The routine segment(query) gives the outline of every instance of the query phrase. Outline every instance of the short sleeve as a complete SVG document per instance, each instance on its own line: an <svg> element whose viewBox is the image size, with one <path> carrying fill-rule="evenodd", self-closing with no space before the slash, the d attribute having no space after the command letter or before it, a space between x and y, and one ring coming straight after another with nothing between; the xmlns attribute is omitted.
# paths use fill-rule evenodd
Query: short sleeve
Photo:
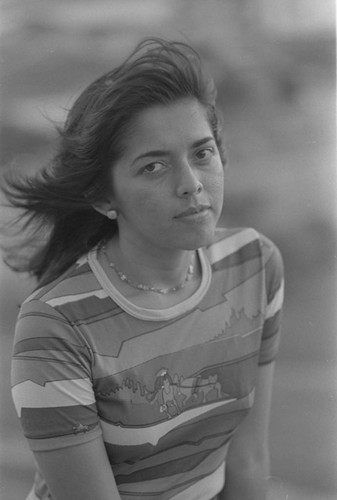
<svg viewBox="0 0 337 500"><path fill-rule="evenodd" d="M89 441L99 436L100 431L91 374L91 354L85 341L75 327L53 308L39 300L34 300L23 305L16 326L12 366L12 396L25 435L32 450L37 451L56 449Z"/></svg>
<svg viewBox="0 0 337 500"><path fill-rule="evenodd" d="M280 338L280 327L284 294L284 268L282 256L279 250L268 238L261 236L261 244L263 263L264 268L266 304L259 361L259 365L267 364L275 360L279 348Z"/></svg>

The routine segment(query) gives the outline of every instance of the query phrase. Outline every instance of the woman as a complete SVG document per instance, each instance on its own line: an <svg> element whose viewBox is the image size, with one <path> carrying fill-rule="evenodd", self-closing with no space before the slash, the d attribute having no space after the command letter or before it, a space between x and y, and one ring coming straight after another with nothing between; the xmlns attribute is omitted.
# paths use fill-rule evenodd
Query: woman
<svg viewBox="0 0 337 500"><path fill-rule="evenodd" d="M23 303L17 323L12 370L13 398L26 436L37 462L37 476L28 500L116 500L146 499L203 500L262 500L266 495L268 472L268 426L274 362L278 344L283 285L281 256L273 244L253 229L220 229L216 227L222 209L225 157L222 150L213 81L206 77L197 54L185 44L149 38L119 67L91 84L72 106L61 134L59 152L51 165L33 179L8 180L6 191L13 205L24 209L35 235L41 230L43 243L25 267L39 279L39 288Z"/></svg>

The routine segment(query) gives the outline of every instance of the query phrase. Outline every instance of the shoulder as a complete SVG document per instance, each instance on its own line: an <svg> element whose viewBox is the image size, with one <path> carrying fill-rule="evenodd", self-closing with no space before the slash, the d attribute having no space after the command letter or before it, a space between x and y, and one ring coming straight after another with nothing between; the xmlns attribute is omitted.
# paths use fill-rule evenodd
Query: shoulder
<svg viewBox="0 0 337 500"><path fill-rule="evenodd" d="M206 251L213 261L220 259L237 252L250 251L252 252L255 248L255 253L259 253L265 263L266 263L274 252L280 255L280 253L275 244L268 238L253 228L247 227L239 228L217 228L213 243L207 247Z"/></svg>
<svg viewBox="0 0 337 500"><path fill-rule="evenodd" d="M258 232L259 238L259 242L261 250L261 254L263 259L264 265L272 264L272 265L283 269L283 259L280 250L274 242L264 235Z"/></svg>
<svg viewBox="0 0 337 500"><path fill-rule="evenodd" d="M89 267L84 260L80 260L57 279L42 287L35 290L21 305L15 328L14 343L15 347L14 354L20 349L25 349L28 345L30 350L43 353L45 349L66 350L75 345L79 348L86 343L79 329L75 328L77 318L81 317L77 305L82 297L92 294L97 287Z"/></svg>
<svg viewBox="0 0 337 500"><path fill-rule="evenodd" d="M71 294L79 290L83 291L91 287L94 277L86 258L84 258L79 260L57 278L47 284L37 288L35 290L32 294L28 296L24 302L26 304L37 300L48 303L50 301L54 298Z"/></svg>
<svg viewBox="0 0 337 500"><path fill-rule="evenodd" d="M105 294L93 273L88 263L86 257L78 261L57 279L35 290L21 305L18 322L24 319L27 325L27 317L31 321L49 323L51 320L59 323L74 325L88 311L95 311L96 298L106 298Z"/></svg>
<svg viewBox="0 0 337 500"><path fill-rule="evenodd" d="M283 277L283 260L280 251L273 241L253 228L248 227L238 228L217 228L213 243L205 249L211 265L216 268L220 264L222 268L224 264L235 266L245 265L254 260L260 269L264 269L268 276L276 274Z"/></svg>
<svg viewBox="0 0 337 500"><path fill-rule="evenodd" d="M84 257L80 259L68 269L60 276L46 285L39 287L24 301L23 305L27 307L28 305L37 301L47 304L53 307L69 301L75 301L76 297L80 298L84 294L90 294L90 292L100 287L88 263L87 259Z"/></svg>

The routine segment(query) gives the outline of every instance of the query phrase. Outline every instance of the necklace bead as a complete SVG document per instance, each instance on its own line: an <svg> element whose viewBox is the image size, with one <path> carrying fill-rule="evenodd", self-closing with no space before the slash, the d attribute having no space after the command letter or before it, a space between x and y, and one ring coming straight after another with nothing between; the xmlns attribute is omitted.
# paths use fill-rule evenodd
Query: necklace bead
<svg viewBox="0 0 337 500"><path fill-rule="evenodd" d="M114 262L110 261L107 254L106 245L103 243L100 247L104 254L107 260L109 266L115 273L121 281L136 289L144 291L148 291L161 294L168 294L173 293L179 290L184 288L191 279L194 273L194 268L193 264L189 264L185 278L183 282L171 288L160 288L135 282L131 280L122 272L118 268Z"/></svg>

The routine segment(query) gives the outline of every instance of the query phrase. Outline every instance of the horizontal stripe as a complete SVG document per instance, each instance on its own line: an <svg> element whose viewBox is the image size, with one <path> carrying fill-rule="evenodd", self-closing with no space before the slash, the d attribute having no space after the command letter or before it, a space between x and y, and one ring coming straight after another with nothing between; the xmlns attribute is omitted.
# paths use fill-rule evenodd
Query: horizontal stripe
<svg viewBox="0 0 337 500"><path fill-rule="evenodd" d="M53 287L49 289L42 289L44 292L40 299L46 302L50 299L74 294L75 295L80 293L94 291L101 288L95 278L92 274L89 266L86 266L86 272L80 272L83 271L83 267L79 269L74 268L71 272L71 270L64 276L62 280L55 283Z"/></svg>
<svg viewBox="0 0 337 500"><path fill-rule="evenodd" d="M223 462L213 473L205 477L180 493L171 498L171 500L188 500L193 499L208 500L216 495L221 492L224 486L225 480L225 463Z"/></svg>
<svg viewBox="0 0 337 500"><path fill-rule="evenodd" d="M91 325L96 329L102 324L105 329L110 331L112 321L115 321L115 317L121 315L125 316L124 311L108 297L103 298L99 298L95 296L91 296L82 299L82 300L74 302L69 302L55 306L55 310L68 319L69 322L72 326Z"/></svg>
<svg viewBox="0 0 337 500"><path fill-rule="evenodd" d="M60 360L44 359L39 351L39 357L32 357L23 354L17 357L12 360L12 386L17 386L17 385L30 380L39 386L44 386L49 382L64 380L83 379L88 377L89 367L87 370L84 365L84 359L78 359L76 363Z"/></svg>
<svg viewBox="0 0 337 500"><path fill-rule="evenodd" d="M171 460L175 457L184 456L189 453L193 454L198 447L203 448L212 446L212 440L218 439L218 443L222 443L222 446L229 442L235 430L252 406L254 398L254 392L247 397L239 401L233 403L224 408L217 408L208 414L200 416L171 431L160 439L156 447L148 443L142 445L118 446L105 442L106 448L110 457L110 460L116 473L125 473L133 471L143 467L149 467L153 464L163 463Z"/></svg>
<svg viewBox="0 0 337 500"><path fill-rule="evenodd" d="M246 267L248 263L252 260L256 260L255 266L256 270L261 270L262 268L260 256L261 256L261 250L257 240L256 240L246 245L240 249L226 257L214 263L212 267L213 271L227 270L232 267L242 266ZM238 276L242 275L242 269L239 273L236 269Z"/></svg>
<svg viewBox="0 0 337 500"><path fill-rule="evenodd" d="M90 291L83 293L75 294L58 297L49 299L45 301L48 304L53 307L73 302L76 302L85 299L89 297L96 297L100 299L103 299L108 297L107 292L104 291L106 290L99 289L97 290Z"/></svg>
<svg viewBox="0 0 337 500"><path fill-rule="evenodd" d="M94 306L87 298L79 303L76 303L75 308L68 305L59 306L60 311L66 315L71 317L71 321L74 326L88 325L95 325L94 328L99 328L102 324L106 332L106 326L104 325L104 321L109 324L109 331L111 328L111 322L117 315L124 315L124 311L108 297L105 299L100 299L100 303L98 306L97 302ZM89 304L85 304L87 300ZM81 308L77 306L81 305Z"/></svg>
<svg viewBox="0 0 337 500"><path fill-rule="evenodd" d="M227 294L225 302L218 305L206 314L198 310L193 311L188 317L169 325L162 329L123 339L123 332L117 331L111 337L107 337L102 354L97 353L97 362L102 374L110 373L112 375L119 372L121 366L126 368L137 366L160 356L176 352L179 344L179 351L207 342L212 342L219 338L224 338L230 336L230 331L235 329L238 334L241 325L244 333L257 326L258 321L262 323L261 308L256 291L256 282L252 278L245 286L247 293L252 299L244 303L244 296L240 287L236 288ZM119 358L118 364L111 360L106 356L114 356ZM229 359L232 355L226 350L221 354ZM184 333L189 329L194 335ZM179 332L179 338L177 341L177 332Z"/></svg>
<svg viewBox="0 0 337 500"><path fill-rule="evenodd" d="M162 466L180 459L195 455L197 453L226 446L230 441L234 432L234 424L230 430L227 429L223 430L223 412L220 418L219 414L215 419L206 419L204 426L201 421L196 426L191 424L185 426L178 432L173 432L169 435L174 439L173 443L165 437L167 445L163 446L162 442L155 448L149 445L146 445L137 447L139 457L135 460L129 457L124 460L119 453L120 447L105 444L108 453L110 457L110 464L111 463L116 475L132 474L141 470L145 470L150 469L154 466ZM214 432L217 430L206 428L207 423L214 424L223 432ZM197 438L206 431L210 434ZM118 457L118 462L111 460ZM178 436L182 437L181 443ZM183 431L186 429L188 435Z"/></svg>
<svg viewBox="0 0 337 500"><path fill-rule="evenodd" d="M219 456L221 462L225 458L230 442L229 440L225 443L218 442L214 449L210 448L198 451L194 449L194 454L177 457L172 454L172 460L158 464L155 462L156 454L148 467L139 468L133 472L133 465L129 464L129 470L126 470L127 474L123 475L119 473L118 467L113 469L115 478L118 485L123 483L123 490L128 488L124 485L129 485L137 483L159 481L162 479L166 479L166 484L173 483L172 479L176 480L184 477L188 473L192 479L197 480L203 475L208 475L210 471L214 469L214 465L219 464ZM139 460L141 466L144 460Z"/></svg>
<svg viewBox="0 0 337 500"><path fill-rule="evenodd" d="M265 287L267 291L267 302L270 303L273 299L275 294L279 289L284 276L284 269L283 260L280 252L278 248L269 242L269 246L267 248L263 244L263 261L265 268Z"/></svg>
<svg viewBox="0 0 337 500"><path fill-rule="evenodd" d="M263 364L267 364L273 361L276 357L278 351L280 338L280 335L278 335L274 334L274 336L263 341L261 348L261 351L259 356L259 360L258 364L260 365Z"/></svg>
<svg viewBox="0 0 337 500"><path fill-rule="evenodd" d="M66 380L51 382L47 382L44 387L37 384L29 380L21 383L12 388L12 392L14 403L18 414L20 417L22 408L50 408L64 406L89 405L95 403L95 398L93 393L90 378L84 379Z"/></svg>
<svg viewBox="0 0 337 500"><path fill-rule="evenodd" d="M25 302L28 302L35 299L39 300L46 296L51 290L55 290L59 286L63 286L63 284L71 282L73 277L79 277L86 274L90 273L91 269L87 263L87 257L85 256L78 261L78 262L74 264L58 277L44 286L37 289L28 297Z"/></svg>
<svg viewBox="0 0 337 500"><path fill-rule="evenodd" d="M21 424L24 430L25 437L29 439L45 439L74 434L84 434L95 428L99 423L97 413L96 404L85 406L74 406L47 408L22 408L21 417Z"/></svg>
<svg viewBox="0 0 337 500"><path fill-rule="evenodd" d="M96 425L93 429L87 432L75 433L70 433L66 435L62 435L52 438L45 438L33 439L27 438L27 441L31 450L34 451L47 451L65 448L73 446L77 446L81 444L86 443L98 439L102 439L101 437L102 433L99 425Z"/></svg>
<svg viewBox="0 0 337 500"><path fill-rule="evenodd" d="M116 484L129 484L144 481L148 481L167 477L192 471L204 461L211 453L215 451L214 449L208 449L197 452L192 455L184 456L186 457L175 458L169 462L165 462L164 464L157 464L147 468L143 468L140 470L132 473L122 475L114 473ZM215 449L220 449L219 444Z"/></svg>
<svg viewBox="0 0 337 500"><path fill-rule="evenodd" d="M192 419L208 413L212 409L224 406L236 400L235 399L222 401L185 411L174 418L150 427L130 428L122 428L102 421L101 424L105 441L109 443L121 446L134 445L139 445L149 443L155 446L161 438L179 426L188 422Z"/></svg>
<svg viewBox="0 0 337 500"><path fill-rule="evenodd" d="M83 355L80 351L77 355L74 351L65 351L55 350L57 351L41 349L37 351L27 351L18 355L14 359L18 362L23 360L31 363L35 363L35 361L45 363L44 374L48 376L40 383L36 380L30 377L28 372L25 380L31 380L40 385L45 385L45 383L55 380L48 377L49 368L49 364L59 364L63 365L61 370L58 370L58 374L57 379L73 379L82 378L82 373L78 376L69 375L67 368L65 369L67 373L62 374L62 370L65 365L74 365L80 368L82 367L81 362L84 363L79 356Z"/></svg>
<svg viewBox="0 0 337 500"><path fill-rule="evenodd" d="M246 287L250 287L253 282L257 290L261 290L264 286L263 277L263 273L261 265L261 259L254 258L247 260L240 266L235 265L229 266L226 258L213 265L213 271L212 282L208 293L198 307L203 312L225 302L228 294L233 293L240 287L243 293L239 301L235 307L239 309L244 306L247 302ZM249 298L249 300L261 304L261 294L255 292L254 296ZM257 246L254 241L254 246ZM241 301L241 307L239 305Z"/></svg>
<svg viewBox="0 0 337 500"><path fill-rule="evenodd" d="M197 467L190 471L182 472L172 476L138 482L139 483L119 484L119 490L121 495L131 496L138 494L138 498L150 499L155 498L157 494L159 499L170 499L176 494L188 488L202 479L210 476L214 471L218 469L225 459L227 448L220 448L209 455Z"/></svg>
<svg viewBox="0 0 337 500"><path fill-rule="evenodd" d="M136 325L131 324L127 329L124 327L125 323L121 321L120 328L114 329L114 335L108 337L102 354L118 357L122 366L134 366L138 364L138 360L142 363L155 357L161 355L165 355L171 352L176 352L177 341L177 332L184 332L190 327L194 334L187 336L179 335L179 348L184 349L202 343L213 340L219 332L214 330L212 318L217 317L221 310L221 326L220 333L223 326L229 323L233 312L227 304L222 302L212 311L207 314L203 314L200 310L196 309L189 314L188 318L184 317L174 322L163 324L162 328L154 329L147 326L144 330L140 330ZM133 331L133 325L138 335ZM108 320L105 327L108 328Z"/></svg>
<svg viewBox="0 0 337 500"><path fill-rule="evenodd" d="M282 310L280 310L273 316L265 321L264 326L263 324L262 342L272 337L277 334L278 334L280 328L282 316Z"/></svg>
<svg viewBox="0 0 337 500"><path fill-rule="evenodd" d="M14 347L14 356L34 351L45 351L44 355L46 355L46 351L58 351L72 353L76 350L75 354L83 356L87 353L87 348L81 345L76 345L64 338L48 337L33 337L22 340L16 343ZM76 362L79 362L78 357Z"/></svg>
<svg viewBox="0 0 337 500"><path fill-rule="evenodd" d="M238 251L242 247L253 241L258 239L258 235L256 231L249 228L244 230L239 233L237 233L212 245L207 252L209 256L210 261L211 265Z"/></svg>
<svg viewBox="0 0 337 500"><path fill-rule="evenodd" d="M275 295L273 299L266 307L265 318L268 319L272 317L282 308L284 297L284 281L282 280L280 287L278 291Z"/></svg>
<svg viewBox="0 0 337 500"><path fill-rule="evenodd" d="M63 317L58 314L56 310L50 309L50 311L42 311L37 308L33 309L29 309L26 307L21 310L19 315L18 320L17 326L21 327L20 322L25 318L24 332L20 331L21 336L26 335L29 339L32 333L29 329L30 324L26 322L28 317L31 321L36 330L35 335L38 335L38 333L45 334L47 327L48 323L44 323L44 332L41 331L35 326L38 321L42 319L50 320L56 324L61 323L63 327L70 326L68 321ZM45 304L41 302L38 306L45 306Z"/></svg>

